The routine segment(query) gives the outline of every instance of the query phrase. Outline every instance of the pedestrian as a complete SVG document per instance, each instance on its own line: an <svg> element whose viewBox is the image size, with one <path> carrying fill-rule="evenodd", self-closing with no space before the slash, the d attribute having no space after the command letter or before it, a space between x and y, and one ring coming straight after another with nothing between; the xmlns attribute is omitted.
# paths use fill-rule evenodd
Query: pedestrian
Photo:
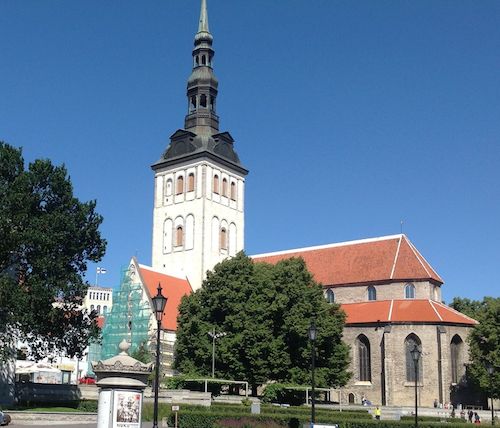
<svg viewBox="0 0 500 428"><path fill-rule="evenodd" d="M470 423L474 422L473 421L474 412L471 410L469 410L468 415L469 424Z"/></svg>
<svg viewBox="0 0 500 428"><path fill-rule="evenodd" d="M381 409L377 406L374 413L375 414L375 418L376 420L380 420L381 414Z"/></svg>
<svg viewBox="0 0 500 428"><path fill-rule="evenodd" d="M475 424L479 424L481 423L480 418L480 417L477 412L474 412L474 422Z"/></svg>

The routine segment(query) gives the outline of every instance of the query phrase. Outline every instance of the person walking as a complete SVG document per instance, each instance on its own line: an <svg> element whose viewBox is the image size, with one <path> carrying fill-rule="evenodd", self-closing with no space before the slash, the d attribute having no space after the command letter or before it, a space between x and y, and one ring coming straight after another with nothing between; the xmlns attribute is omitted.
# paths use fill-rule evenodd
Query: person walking
<svg viewBox="0 0 500 428"><path fill-rule="evenodd" d="M468 416L469 423L472 423L473 421L474 413L471 409L470 411L469 409Z"/></svg>
<svg viewBox="0 0 500 428"><path fill-rule="evenodd" d="M381 414L381 409L377 406L374 413L375 414L375 418L376 420L380 420Z"/></svg>

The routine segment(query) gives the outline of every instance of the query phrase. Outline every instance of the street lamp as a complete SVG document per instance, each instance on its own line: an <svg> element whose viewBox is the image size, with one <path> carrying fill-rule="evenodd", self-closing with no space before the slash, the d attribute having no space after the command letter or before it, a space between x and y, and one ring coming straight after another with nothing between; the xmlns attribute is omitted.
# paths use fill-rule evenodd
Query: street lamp
<svg viewBox="0 0 500 428"><path fill-rule="evenodd" d="M157 289L157 295L152 298L153 305L153 309L156 317L157 323L157 330L156 353L155 378L154 403L153 428L158 428L158 403L159 381L160 352L160 338L161 322L163 317L163 313L167 302L167 298L162 295L162 290L160 282Z"/></svg>
<svg viewBox="0 0 500 428"><path fill-rule="evenodd" d="M212 331L208 332L208 336L212 337L212 378L215 378L215 343L216 339L220 338L226 335L227 334L226 332L222 332L216 333L215 326L212 333Z"/></svg>
<svg viewBox="0 0 500 428"><path fill-rule="evenodd" d="M311 350L311 387L312 398L311 405L311 427L314 427L315 421L315 343L317 336L316 317L314 313L308 332L311 343L312 352Z"/></svg>
<svg viewBox="0 0 500 428"><path fill-rule="evenodd" d="M421 352L417 344L415 344L413 350L410 351L411 356L414 362L415 372L415 427L417 428L418 426L418 392L417 388L418 378L418 372L419 360L421 356Z"/></svg>
<svg viewBox="0 0 500 428"><path fill-rule="evenodd" d="M493 376L495 369L490 363L487 368L488 373L489 375L490 385L490 389L491 409L491 424L495 426L494 413L493 394Z"/></svg>

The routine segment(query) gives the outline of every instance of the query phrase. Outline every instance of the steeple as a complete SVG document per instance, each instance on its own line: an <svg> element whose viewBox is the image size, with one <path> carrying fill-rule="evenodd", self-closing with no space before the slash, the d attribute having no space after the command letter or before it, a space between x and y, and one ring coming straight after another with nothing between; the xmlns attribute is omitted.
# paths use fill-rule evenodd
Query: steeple
<svg viewBox="0 0 500 428"><path fill-rule="evenodd" d="M193 132L199 135L212 135L218 133L219 127L219 119L216 113L216 99L218 91L218 82L213 72L212 65L214 55L214 51L212 47L213 37L209 30L208 16L206 0L201 0L201 6L198 30L194 39L194 48L192 52L193 60L193 69L187 83L188 111L185 120L185 129Z"/></svg>

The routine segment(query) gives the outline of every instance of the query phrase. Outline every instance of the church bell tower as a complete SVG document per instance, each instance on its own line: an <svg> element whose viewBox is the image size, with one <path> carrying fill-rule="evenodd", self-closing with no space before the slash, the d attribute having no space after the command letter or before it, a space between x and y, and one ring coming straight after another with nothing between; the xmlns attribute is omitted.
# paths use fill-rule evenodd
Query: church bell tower
<svg viewBox="0 0 500 428"><path fill-rule="evenodd" d="M215 264L243 249L244 241L244 191L245 177L248 172L242 165L234 148L234 141L229 132L219 132L219 118L215 111L218 92L218 83L213 70L213 37L209 30L206 0L201 0L199 27L194 39L193 68L187 83L188 110L185 119L184 129L177 130L170 138L170 144L159 160L152 167L155 177L153 220L152 268L172 274L185 274L194 290L200 288L207 271L213 268Z"/></svg>

